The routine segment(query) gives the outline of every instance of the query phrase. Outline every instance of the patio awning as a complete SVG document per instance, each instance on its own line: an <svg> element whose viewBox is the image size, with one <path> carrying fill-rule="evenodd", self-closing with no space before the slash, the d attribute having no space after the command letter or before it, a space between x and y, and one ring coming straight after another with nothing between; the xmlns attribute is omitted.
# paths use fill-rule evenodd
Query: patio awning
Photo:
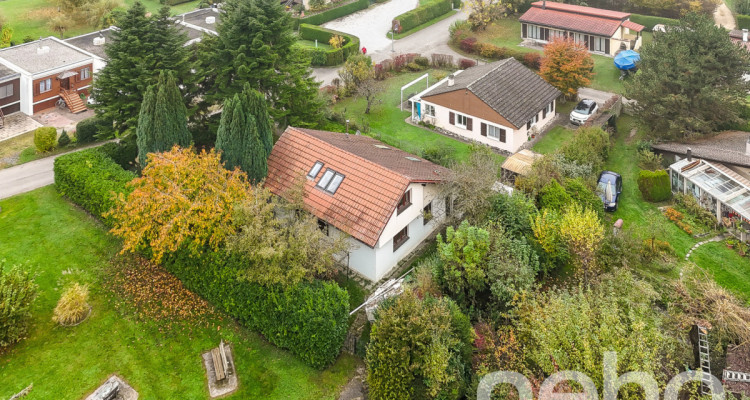
<svg viewBox="0 0 750 400"><path fill-rule="evenodd" d="M501 168L520 175L524 176L530 172L533 162L538 158L543 156L528 149L524 149L514 154L506 159Z"/></svg>
<svg viewBox="0 0 750 400"><path fill-rule="evenodd" d="M750 188L745 183L743 179L733 177L729 172L730 170L723 165L718 163L713 164L703 160L699 160L698 164L682 171L683 168L696 162L683 159L671 165L670 169L676 171L699 187L700 189L719 201L726 206L732 209L744 219L750 222Z"/></svg>
<svg viewBox="0 0 750 400"><path fill-rule="evenodd" d="M58 74L58 79L64 79L72 77L77 75L77 72L67 70L69 71L65 71L59 75Z"/></svg>

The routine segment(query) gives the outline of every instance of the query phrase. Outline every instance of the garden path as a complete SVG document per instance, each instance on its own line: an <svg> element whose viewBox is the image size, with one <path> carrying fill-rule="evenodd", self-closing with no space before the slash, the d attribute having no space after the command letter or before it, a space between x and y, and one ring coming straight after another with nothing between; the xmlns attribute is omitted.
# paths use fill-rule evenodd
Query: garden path
<svg viewBox="0 0 750 400"><path fill-rule="evenodd" d="M712 238L696 243L688 252L685 257L685 260L688 260L693 251L694 251L701 246L708 243L713 242L717 242L722 240L726 237L723 233Z"/></svg>

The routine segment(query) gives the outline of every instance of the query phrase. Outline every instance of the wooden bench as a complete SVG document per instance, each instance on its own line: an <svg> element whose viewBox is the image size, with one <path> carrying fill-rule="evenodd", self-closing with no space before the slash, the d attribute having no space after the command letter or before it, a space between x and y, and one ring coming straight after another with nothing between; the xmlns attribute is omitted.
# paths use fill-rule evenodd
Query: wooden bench
<svg viewBox="0 0 750 400"><path fill-rule="evenodd" d="M211 350L211 354L214 367L215 371L216 381L221 381L226 379L227 375L231 374L230 367L226 354L225 346L222 339L219 347Z"/></svg>

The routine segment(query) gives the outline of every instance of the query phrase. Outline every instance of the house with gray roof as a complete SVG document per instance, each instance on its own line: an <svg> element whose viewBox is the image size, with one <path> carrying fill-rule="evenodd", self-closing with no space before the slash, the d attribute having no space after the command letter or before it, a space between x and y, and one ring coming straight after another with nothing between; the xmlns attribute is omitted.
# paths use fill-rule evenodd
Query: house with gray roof
<svg viewBox="0 0 750 400"><path fill-rule="evenodd" d="M745 179L750 180L750 133L741 131L726 131L713 136L701 138L690 142L665 142L652 145L652 149L663 156L665 160L670 163L676 162L689 157L693 157L724 165Z"/></svg>
<svg viewBox="0 0 750 400"><path fill-rule="evenodd" d="M97 31L89 33L66 39L63 41L91 55L94 59L93 66L93 72L95 73L102 69L106 64L107 57L104 46L112 40L112 32L118 28L112 26L111 27Z"/></svg>
<svg viewBox="0 0 750 400"><path fill-rule="evenodd" d="M43 39L6 48L0 50L0 65L20 74L20 85L19 92L20 110L26 114L31 115L45 109L53 107L62 99L67 107L73 112L80 112L86 109L80 95L88 95L92 83L94 55L54 37L49 37Z"/></svg>
<svg viewBox="0 0 750 400"><path fill-rule="evenodd" d="M3 65L0 65L0 126L4 125L3 124L2 118L7 115L20 111L20 73L17 72Z"/></svg>
<svg viewBox="0 0 750 400"><path fill-rule="evenodd" d="M512 153L516 152L522 145L554 119L556 108L556 99L562 94L535 73L513 58L473 67L454 73L412 98L412 120L423 121L461 137Z"/></svg>

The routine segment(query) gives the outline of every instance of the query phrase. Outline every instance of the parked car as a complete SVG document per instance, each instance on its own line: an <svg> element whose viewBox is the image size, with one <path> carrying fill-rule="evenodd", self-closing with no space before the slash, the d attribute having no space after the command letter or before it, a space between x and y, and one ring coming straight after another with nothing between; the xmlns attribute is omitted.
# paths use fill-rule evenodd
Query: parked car
<svg viewBox="0 0 750 400"><path fill-rule="evenodd" d="M597 189L597 193L603 201L605 211L609 211L613 212L617 210L619 200L619 196L622 190L622 179L620 175L611 171L604 171L599 174Z"/></svg>
<svg viewBox="0 0 750 400"><path fill-rule="evenodd" d="M579 102L574 110L570 114L570 122L576 125L582 125L597 111L598 107L597 103L593 100L589 99L584 99Z"/></svg>

